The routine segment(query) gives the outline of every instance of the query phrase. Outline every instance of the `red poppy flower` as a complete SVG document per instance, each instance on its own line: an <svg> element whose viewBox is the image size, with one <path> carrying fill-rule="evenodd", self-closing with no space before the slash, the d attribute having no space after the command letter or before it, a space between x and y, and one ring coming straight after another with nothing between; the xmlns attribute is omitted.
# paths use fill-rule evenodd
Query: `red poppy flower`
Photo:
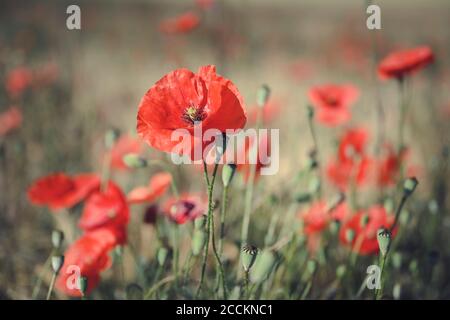
<svg viewBox="0 0 450 320"><path fill-rule="evenodd" d="M339 235L340 240L344 245L351 246L352 250L362 255L376 254L379 250L377 239L377 233L378 229L383 228L389 229L392 225L395 219L393 215L388 215L388 214L383 206L376 205L368 209L367 212L361 211L357 213L342 226ZM397 228L393 231L393 235L395 235Z"/></svg>
<svg viewBox="0 0 450 320"><path fill-rule="evenodd" d="M63 266L56 282L56 288L60 291L71 296L80 297L81 293L78 286L79 276L84 276L88 278L88 282L87 295L98 285L100 278L100 272L107 269L111 266L111 260L108 253L117 245L117 235L113 229L105 228L100 228L84 234L68 248L66 252Z"/></svg>
<svg viewBox="0 0 450 320"><path fill-rule="evenodd" d="M24 67L18 67L9 72L6 77L6 81L5 85L7 91L11 97L15 98L21 95L30 85L32 81L32 72L28 68Z"/></svg>
<svg viewBox="0 0 450 320"><path fill-rule="evenodd" d="M79 227L84 230L88 231L103 227L109 227L122 228L128 224L129 218L129 209L124 195L121 190L117 185L110 181L107 186L106 190L99 190L93 193L87 200L81 217L79 221Z"/></svg>
<svg viewBox="0 0 450 320"><path fill-rule="evenodd" d="M154 201L165 193L168 189L172 181L172 177L170 173L163 172L155 175L151 178L148 186L137 187L130 191L127 196L128 202L132 204Z"/></svg>
<svg viewBox="0 0 450 320"><path fill-rule="evenodd" d="M19 108L15 107L10 107L9 109L1 113L0 114L0 137L7 135L7 134L16 129L20 127L22 123L22 113Z"/></svg>
<svg viewBox="0 0 450 320"><path fill-rule="evenodd" d="M164 20L160 24L160 31L166 34L183 34L188 33L195 29L200 23L200 19L195 12L190 11L176 17Z"/></svg>
<svg viewBox="0 0 450 320"><path fill-rule="evenodd" d="M137 118L137 131L143 140L156 149L167 152L175 152L175 146L179 147L180 141L171 139L172 133L178 129L185 129L191 136L190 142L185 146L189 153L181 151L176 152L180 155L186 155L195 160L200 160L194 153L194 145L199 145L204 148L207 144L203 141L203 137L194 137L194 127L201 124L203 133L209 129L215 129L221 132L231 129L235 130L243 128L246 122L246 116L243 106L242 98L237 89L231 81L216 74L215 66L205 66L200 68L197 74L185 69L178 69L169 73L157 82L145 95L140 103Z"/></svg>
<svg viewBox="0 0 450 320"><path fill-rule="evenodd" d="M250 136L246 137L244 145L241 146L244 157L244 164L236 160L237 165L237 169L243 176L245 182L247 182L250 177L251 170L255 164L256 166L255 179L259 178L262 168L270 165L271 148L270 137L268 133L265 134L259 134L257 140L258 138L258 145L255 151L257 155L257 159L256 164L252 163L251 162L251 154L252 154L256 139L255 136ZM240 157L239 153L237 157Z"/></svg>
<svg viewBox="0 0 450 320"><path fill-rule="evenodd" d="M40 178L31 185L28 190L28 197L31 203L38 205L48 206L51 210L56 210L64 208L70 208L83 200L96 189L98 189L100 184L100 180L98 176L94 174L84 174L76 175L73 177L68 176L63 173L56 173Z"/></svg>
<svg viewBox="0 0 450 320"><path fill-rule="evenodd" d="M306 211L301 211L299 214L299 218L303 220L304 228L304 233L307 235L320 232L327 227L329 222L334 219L335 220L343 221L347 217L349 212L346 203L344 202L338 205L334 208L330 208L328 204L324 201L317 201L312 204Z"/></svg>
<svg viewBox="0 0 450 320"><path fill-rule="evenodd" d="M296 81L300 83L312 77L314 73L314 69L312 64L308 61L304 60L298 60L291 63L288 67L288 71L292 78Z"/></svg>
<svg viewBox="0 0 450 320"><path fill-rule="evenodd" d="M131 153L138 154L142 153L142 146L140 140L136 138L134 138L129 135L122 135L116 142L110 151L110 164L112 168L119 170L125 170L130 169L126 165L123 160L124 156Z"/></svg>
<svg viewBox="0 0 450 320"><path fill-rule="evenodd" d="M337 186L342 190L346 190L349 184L353 182L357 186L361 186L369 180L369 174L372 168L373 160L366 153L366 146L369 139L368 132L363 128L353 128L346 131L346 132L341 139L338 149L337 158L330 161L327 167L327 175L331 182Z"/></svg>
<svg viewBox="0 0 450 320"><path fill-rule="evenodd" d="M391 145L386 145L383 151L382 157L377 161L377 184L381 186L390 186L395 185L398 175L400 171L401 164L405 159L407 155L407 151L405 151L400 155L397 154Z"/></svg>
<svg viewBox="0 0 450 320"><path fill-rule="evenodd" d="M426 46L421 46L415 48L395 51L386 56L379 64L378 69L378 74L381 79L388 79L393 78L400 79L407 75L417 71L434 61L434 55L430 47Z"/></svg>
<svg viewBox="0 0 450 320"><path fill-rule="evenodd" d="M309 99L317 111L317 120L327 126L335 126L343 123L349 120L351 116L349 109L359 96L359 92L357 88L351 85L339 85L330 84L326 85L312 87L309 91Z"/></svg>
<svg viewBox="0 0 450 320"><path fill-rule="evenodd" d="M206 214L207 210L207 203L206 199L197 194L183 194L178 198L174 197L167 200L164 204L162 208L162 212L168 216L171 220L178 224L183 224L189 221L192 221L201 215Z"/></svg>

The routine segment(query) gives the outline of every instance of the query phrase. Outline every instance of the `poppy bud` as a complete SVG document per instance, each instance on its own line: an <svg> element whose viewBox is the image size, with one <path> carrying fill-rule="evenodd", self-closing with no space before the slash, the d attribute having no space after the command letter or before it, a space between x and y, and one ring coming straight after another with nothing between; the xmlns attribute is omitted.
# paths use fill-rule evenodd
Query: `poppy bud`
<svg viewBox="0 0 450 320"><path fill-rule="evenodd" d="M269 99L270 95L270 88L265 84L261 86L257 92L257 105L262 108L264 107Z"/></svg>
<svg viewBox="0 0 450 320"><path fill-rule="evenodd" d="M222 169L222 179L224 187L228 187L232 180L234 176L234 174L236 170L236 165L231 163L229 164L225 164Z"/></svg>
<svg viewBox="0 0 450 320"><path fill-rule="evenodd" d="M133 153L128 153L130 154L126 154L123 158L123 161L127 167L134 169L143 168L148 166L148 164L147 160L137 154Z"/></svg>
<svg viewBox="0 0 450 320"><path fill-rule="evenodd" d="M355 236L355 231L351 229L347 229L345 233L345 238L347 242L351 243L353 240Z"/></svg>
<svg viewBox="0 0 450 320"><path fill-rule="evenodd" d="M86 293L88 288L88 277L84 276L80 276L79 279L79 288L82 294L82 296L85 296Z"/></svg>
<svg viewBox="0 0 450 320"><path fill-rule="evenodd" d="M220 163L220 160L224 154L225 153L228 142L228 136L224 133L223 133L220 135L215 137L215 150L216 156L215 163Z"/></svg>
<svg viewBox="0 0 450 320"><path fill-rule="evenodd" d="M276 257L274 252L270 250L262 250L261 254L258 254L255 264L250 273L250 278L251 282L256 283L260 283L266 280L272 270L274 266L276 261Z"/></svg>
<svg viewBox="0 0 450 320"><path fill-rule="evenodd" d="M314 177L309 181L308 188L308 189L311 194L315 194L320 188L321 187L321 183L319 177Z"/></svg>
<svg viewBox="0 0 450 320"><path fill-rule="evenodd" d="M64 239L64 233L60 230L53 230L52 233L51 238L52 244L54 249L59 249L61 246Z"/></svg>
<svg viewBox="0 0 450 320"><path fill-rule="evenodd" d="M360 226L363 228L368 224L369 220L369 216L366 214L362 215L362 216L360 220Z"/></svg>
<svg viewBox="0 0 450 320"><path fill-rule="evenodd" d="M52 269L55 274L58 274L62 267L64 263L64 256L60 255L54 255L56 256L52 256L51 265L52 265Z"/></svg>
<svg viewBox="0 0 450 320"><path fill-rule="evenodd" d="M169 250L165 247L160 247L157 252L157 260L160 266L164 266L164 265L169 253Z"/></svg>
<svg viewBox="0 0 450 320"><path fill-rule="evenodd" d="M205 245L207 238L207 233L203 230L196 229L194 232L191 245L192 253L194 256L198 256L202 251Z"/></svg>
<svg viewBox="0 0 450 320"><path fill-rule="evenodd" d="M391 234L389 231L389 230L382 228L383 229L379 229L377 233L377 239L380 251L383 257L384 256L385 256L389 248L391 240Z"/></svg>
<svg viewBox="0 0 450 320"><path fill-rule="evenodd" d="M107 149L110 149L114 144L120 135L120 131L117 129L111 129L107 131L104 138L104 142Z"/></svg>
<svg viewBox="0 0 450 320"><path fill-rule="evenodd" d="M241 257L242 262L244 270L247 272L250 270L254 263L258 253L258 249L254 246L250 245L245 245L242 250Z"/></svg>
<svg viewBox="0 0 450 320"><path fill-rule="evenodd" d="M198 217L194 220L194 225L195 229L200 230L201 228L202 230L205 225L207 218L207 216L206 215L202 215Z"/></svg>
<svg viewBox="0 0 450 320"><path fill-rule="evenodd" d="M414 191L418 184L418 180L414 177L413 177L405 180L403 187L404 195L406 196L410 196Z"/></svg>
<svg viewBox="0 0 450 320"><path fill-rule="evenodd" d="M345 275L346 269L346 265L342 264L338 266L336 270L336 274L337 278L341 278Z"/></svg>

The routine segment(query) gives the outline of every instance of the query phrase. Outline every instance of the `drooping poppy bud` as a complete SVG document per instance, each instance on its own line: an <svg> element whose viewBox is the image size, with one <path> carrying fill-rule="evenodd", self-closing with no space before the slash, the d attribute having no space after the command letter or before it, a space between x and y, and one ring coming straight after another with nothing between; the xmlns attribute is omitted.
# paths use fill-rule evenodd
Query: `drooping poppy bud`
<svg viewBox="0 0 450 320"><path fill-rule="evenodd" d="M270 95L270 89L267 85L263 84L257 92L257 105L262 108L264 107L269 99Z"/></svg>
<svg viewBox="0 0 450 320"><path fill-rule="evenodd" d="M88 277L84 276L80 276L79 279L79 287L83 297L84 295L85 297L88 287Z"/></svg>
<svg viewBox="0 0 450 320"><path fill-rule="evenodd" d="M192 253L194 256L198 256L202 251L205 246L205 245L207 238L207 233L202 229L196 229L194 232L191 245L192 249Z"/></svg>
<svg viewBox="0 0 450 320"><path fill-rule="evenodd" d="M194 220L194 226L196 230L199 230L203 229L205 225L207 220L207 216L206 215L202 215L200 216Z"/></svg>
<svg viewBox="0 0 450 320"><path fill-rule="evenodd" d="M64 238L64 233L60 230L53 230L52 233L51 238L52 244L54 249L59 249L61 246L63 242Z"/></svg>
<svg viewBox="0 0 450 320"><path fill-rule="evenodd" d="M62 267L64 263L64 256L62 255L54 255L56 256L52 256L51 265L52 265L52 269L55 274L58 274Z"/></svg>
<svg viewBox="0 0 450 320"><path fill-rule="evenodd" d="M123 161L126 166L133 169L143 168L148 166L148 161L139 155L135 153L128 153L130 154L126 154L123 158Z"/></svg>
<svg viewBox="0 0 450 320"><path fill-rule="evenodd" d="M225 164L222 169L222 179L224 187L228 187L230 184L234 176L236 169L236 165L231 163L229 164Z"/></svg>
<svg viewBox="0 0 450 320"><path fill-rule="evenodd" d="M110 149L115 143L119 137L120 135L120 130L116 129L109 129L105 134L104 140L105 146L108 149Z"/></svg>
<svg viewBox="0 0 450 320"><path fill-rule="evenodd" d="M158 263L161 267L164 266L164 265L169 253L169 250L165 247L160 247L157 252L157 259Z"/></svg>

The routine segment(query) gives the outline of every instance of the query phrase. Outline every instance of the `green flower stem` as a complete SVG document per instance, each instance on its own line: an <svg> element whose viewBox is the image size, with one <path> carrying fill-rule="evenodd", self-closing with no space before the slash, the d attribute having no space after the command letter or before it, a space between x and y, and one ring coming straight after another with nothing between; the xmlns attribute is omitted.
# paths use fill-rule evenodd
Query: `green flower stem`
<svg viewBox="0 0 450 320"><path fill-rule="evenodd" d="M205 179L207 183L208 193L208 203L207 226L207 235L202 264L200 282L196 293L196 297L198 297L203 285L206 268L208 252L209 250L209 242L211 233L212 217L214 207L213 200L213 192L215 179L217 174L218 164L215 164L212 176L211 181L209 181L206 162L203 161Z"/></svg>
<svg viewBox="0 0 450 320"><path fill-rule="evenodd" d="M388 255L387 255L388 252L385 253L387 254L385 255L381 257L380 270L380 289L376 290L375 292L375 296L376 300L380 300L382 298L384 286L384 279L383 275L384 273L385 265L387 258Z"/></svg>
<svg viewBox="0 0 450 320"><path fill-rule="evenodd" d="M398 79L400 96L399 103L399 117L398 138L398 154L400 155L401 152L404 144L404 128L406 117L406 92L405 88L406 84L406 79L402 78Z"/></svg>
<svg viewBox="0 0 450 320"><path fill-rule="evenodd" d="M52 292L54 288L55 283L57 275L57 273L55 272L53 272L52 277L49 288L47 293L46 300L50 300Z"/></svg>
<svg viewBox="0 0 450 320"><path fill-rule="evenodd" d="M32 299L36 299L40 292L44 275L44 274L50 267L51 262L51 258L55 252L54 248L50 253L42 268L41 272L40 272L36 283L33 290L32 295Z"/></svg>
<svg viewBox="0 0 450 320"><path fill-rule="evenodd" d="M223 188L222 197L222 202L220 214L220 231L218 245L218 254L221 260L222 258L223 246L223 242L225 234L225 224L226 208L227 204L228 186L227 186ZM216 292L220 286L220 282L224 280L220 272L217 272L216 281Z"/></svg>

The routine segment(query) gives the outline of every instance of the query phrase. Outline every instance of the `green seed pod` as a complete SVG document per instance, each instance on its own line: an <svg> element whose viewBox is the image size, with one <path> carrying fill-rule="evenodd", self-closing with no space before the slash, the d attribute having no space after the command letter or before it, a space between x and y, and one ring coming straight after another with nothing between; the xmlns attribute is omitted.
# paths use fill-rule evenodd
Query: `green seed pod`
<svg viewBox="0 0 450 320"><path fill-rule="evenodd" d="M308 187L309 193L314 194L320 189L321 185L321 183L319 177L315 176L316 177L311 178L309 182Z"/></svg>
<svg viewBox="0 0 450 320"><path fill-rule="evenodd" d="M194 220L194 225L195 229L199 230L203 229L205 225L207 220L207 216L206 215L202 215L198 217Z"/></svg>
<svg viewBox="0 0 450 320"><path fill-rule="evenodd" d="M341 278L345 275L346 269L346 265L343 264L339 265L336 269L336 274L337 278Z"/></svg>
<svg viewBox="0 0 450 320"><path fill-rule="evenodd" d="M207 238L207 234L204 230L200 230L196 229L194 232L191 245L192 253L194 256L198 256L202 251L205 245Z"/></svg>
<svg viewBox="0 0 450 320"><path fill-rule="evenodd" d="M222 180L224 187L228 187L230 184L234 176L236 169L236 165L232 163L228 164L225 164L222 169Z"/></svg>
<svg viewBox="0 0 450 320"><path fill-rule="evenodd" d="M88 288L88 277L84 276L80 276L79 279L79 288L82 294L82 296L85 296Z"/></svg>
<svg viewBox="0 0 450 320"><path fill-rule="evenodd" d="M60 249L64 240L64 233L60 230L53 230L52 233L51 238L52 244L54 249Z"/></svg>
<svg viewBox="0 0 450 320"><path fill-rule="evenodd" d="M123 161L127 167L134 169L143 168L148 166L148 161L142 157L137 154L133 153L128 153L130 154L126 154L123 158Z"/></svg>
<svg viewBox="0 0 450 320"><path fill-rule="evenodd" d="M365 214L361 217L360 222L360 226L363 228L368 224L369 220L369 216L366 214Z"/></svg>
<svg viewBox="0 0 450 320"><path fill-rule="evenodd" d="M389 230L382 228L383 229L379 229L377 233L377 239L380 251L380 253L383 255L381 256L385 256L389 248L391 240L391 234L389 231Z"/></svg>
<svg viewBox="0 0 450 320"><path fill-rule="evenodd" d="M165 247L160 247L157 252L157 259L158 263L161 267L164 266L165 263L169 253L169 250Z"/></svg>
<svg viewBox="0 0 450 320"><path fill-rule="evenodd" d="M64 256L62 255L54 255L56 256L52 256L51 263L53 272L57 274L58 274L62 267L64 263Z"/></svg>
<svg viewBox="0 0 450 320"><path fill-rule="evenodd" d="M120 135L120 131L117 129L109 129L105 134L104 140L105 146L108 149L110 149L115 143Z"/></svg>
<svg viewBox="0 0 450 320"><path fill-rule="evenodd" d="M413 177L405 180L403 187L404 194L405 196L409 196L413 193L416 188L418 184L418 180L414 177Z"/></svg>
<svg viewBox="0 0 450 320"><path fill-rule="evenodd" d="M269 99L270 95L270 89L267 85L263 84L257 92L257 105L262 108L264 107Z"/></svg>
<svg viewBox="0 0 450 320"><path fill-rule="evenodd" d="M129 300L142 300L143 298L143 289L137 284L133 283L126 286L126 299Z"/></svg>
<svg viewBox="0 0 450 320"><path fill-rule="evenodd" d="M258 250L255 246L249 245L245 245L242 250L241 257L243 267L246 272L248 272L252 267L255 261L258 254Z"/></svg>
<svg viewBox="0 0 450 320"><path fill-rule="evenodd" d="M345 233L345 238L347 242L351 243L353 240L355 236L355 231L351 229L347 229Z"/></svg>
<svg viewBox="0 0 450 320"><path fill-rule="evenodd" d="M261 254L258 254L257 258L253 267L250 272L250 281L254 283L261 283L267 279L271 272L275 264L276 260L276 256L274 252L270 250L264 249L266 250L262 250Z"/></svg>

